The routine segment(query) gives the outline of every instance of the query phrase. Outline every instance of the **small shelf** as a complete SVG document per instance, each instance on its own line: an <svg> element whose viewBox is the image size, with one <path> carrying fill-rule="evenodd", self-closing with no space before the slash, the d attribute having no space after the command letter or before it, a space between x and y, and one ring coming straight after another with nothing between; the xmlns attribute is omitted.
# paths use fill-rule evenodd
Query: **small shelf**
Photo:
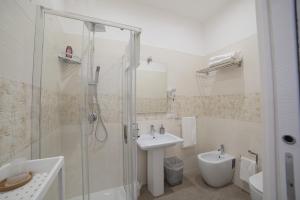
<svg viewBox="0 0 300 200"><path fill-rule="evenodd" d="M197 73L203 73L208 75L210 72L215 71L222 69L233 67L240 67L242 63L242 59L237 60L224 63L218 65L205 68L197 71Z"/></svg>
<svg viewBox="0 0 300 200"><path fill-rule="evenodd" d="M33 174L33 178L28 183L23 186L13 190L6 192L0 192L0 199L7 200L42 200L56 177L58 176L59 183L60 189L60 199L62 200L64 197L64 178L63 171L64 161L64 157L61 156L57 157L43 159L25 161L17 165L7 164L0 168L0 179L2 180L14 174L17 168L22 167L26 171L31 171Z"/></svg>
<svg viewBox="0 0 300 200"><path fill-rule="evenodd" d="M62 53L62 54L58 56L59 60L62 62L69 64L81 64L81 60L78 56L72 55L72 58L66 57L65 54Z"/></svg>

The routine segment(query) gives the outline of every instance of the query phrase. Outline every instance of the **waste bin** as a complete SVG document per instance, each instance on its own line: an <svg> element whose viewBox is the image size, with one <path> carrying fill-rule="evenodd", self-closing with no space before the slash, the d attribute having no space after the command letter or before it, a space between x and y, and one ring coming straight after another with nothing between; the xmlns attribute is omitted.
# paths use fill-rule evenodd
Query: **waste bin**
<svg viewBox="0 0 300 200"><path fill-rule="evenodd" d="M166 158L164 159L165 177L166 181L172 186L177 185L182 183L183 177L183 167L184 165L182 160L175 156L173 157Z"/></svg>

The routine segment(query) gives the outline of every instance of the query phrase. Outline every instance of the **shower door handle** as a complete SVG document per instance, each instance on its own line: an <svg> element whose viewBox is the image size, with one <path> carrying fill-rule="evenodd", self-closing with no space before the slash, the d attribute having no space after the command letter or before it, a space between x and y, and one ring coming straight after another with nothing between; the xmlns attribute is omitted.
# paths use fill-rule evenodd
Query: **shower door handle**
<svg viewBox="0 0 300 200"><path fill-rule="evenodd" d="M128 142L128 132L127 125L123 125L123 136L125 144L129 143Z"/></svg>

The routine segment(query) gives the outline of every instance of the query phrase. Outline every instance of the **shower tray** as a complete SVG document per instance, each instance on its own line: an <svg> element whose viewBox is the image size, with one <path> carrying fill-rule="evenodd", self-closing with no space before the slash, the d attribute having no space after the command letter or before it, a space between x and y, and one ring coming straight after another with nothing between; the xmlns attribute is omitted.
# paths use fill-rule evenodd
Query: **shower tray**
<svg viewBox="0 0 300 200"><path fill-rule="evenodd" d="M18 168L22 167L22 171L31 171L33 174L32 180L25 185L17 189L6 192L0 192L0 199L7 200L42 200L56 177L58 177L59 197L60 200L64 200L64 172L63 168L64 164L64 159L63 155L58 157L54 157L42 159L32 160L25 161L17 165L7 164L0 168L0 181L10 176L15 174Z"/></svg>

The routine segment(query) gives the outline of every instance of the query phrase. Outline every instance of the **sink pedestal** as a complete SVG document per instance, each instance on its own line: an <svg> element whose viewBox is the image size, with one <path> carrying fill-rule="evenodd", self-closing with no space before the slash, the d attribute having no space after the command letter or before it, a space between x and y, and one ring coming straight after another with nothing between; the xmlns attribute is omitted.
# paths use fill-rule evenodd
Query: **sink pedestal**
<svg viewBox="0 0 300 200"><path fill-rule="evenodd" d="M139 147L143 150L147 151L147 164L148 168L147 171L148 185L148 189L152 194L152 195L156 197L164 194L164 157L165 149L172 146L183 142L183 139L174 135L170 133L166 132L165 134L153 133L155 134L143 134L138 138L137 143Z"/></svg>
<svg viewBox="0 0 300 200"><path fill-rule="evenodd" d="M154 197L164 194L164 148L160 148L156 149L148 150L147 155L147 168L148 166L147 173L147 179L148 189L152 194Z"/></svg>

